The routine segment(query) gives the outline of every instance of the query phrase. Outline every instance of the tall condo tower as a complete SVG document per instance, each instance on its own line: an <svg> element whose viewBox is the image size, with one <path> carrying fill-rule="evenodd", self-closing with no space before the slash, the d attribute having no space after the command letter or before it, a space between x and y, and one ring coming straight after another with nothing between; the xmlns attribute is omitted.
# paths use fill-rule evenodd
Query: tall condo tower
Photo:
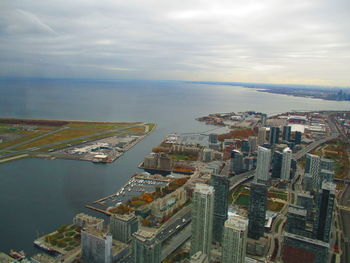
<svg viewBox="0 0 350 263"><path fill-rule="evenodd" d="M271 156L271 152L270 150L260 146L258 148L257 165L254 178L255 182L260 182L267 183L270 177L269 175L269 171Z"/></svg>
<svg viewBox="0 0 350 263"><path fill-rule="evenodd" d="M213 241L218 242L222 242L222 235L225 221L227 220L228 206L229 184L228 176L222 175L211 175L211 184L215 190L214 205L213 231Z"/></svg>
<svg viewBox="0 0 350 263"><path fill-rule="evenodd" d="M213 214L214 210L214 193L215 191L213 187L208 185L204 184L197 183L194 190L193 195L192 224L191 233L192 231L191 240L191 255L193 255L197 252L200 251L210 257L210 253L212 240Z"/></svg>
<svg viewBox="0 0 350 263"><path fill-rule="evenodd" d="M222 263L244 263L245 261L246 250L246 246L248 227L248 221L244 217L238 216L233 216L228 218L228 219L225 223L223 239Z"/></svg>
<svg viewBox="0 0 350 263"><path fill-rule="evenodd" d="M281 169L281 179L283 180L287 180L287 182L290 178L290 173L292 157L292 151L288 147L283 150L282 166Z"/></svg>
<svg viewBox="0 0 350 263"><path fill-rule="evenodd" d="M266 185L257 183L252 183L250 190L249 213L249 214L248 237L257 240L264 235L265 218L266 214L267 196L267 189Z"/></svg>

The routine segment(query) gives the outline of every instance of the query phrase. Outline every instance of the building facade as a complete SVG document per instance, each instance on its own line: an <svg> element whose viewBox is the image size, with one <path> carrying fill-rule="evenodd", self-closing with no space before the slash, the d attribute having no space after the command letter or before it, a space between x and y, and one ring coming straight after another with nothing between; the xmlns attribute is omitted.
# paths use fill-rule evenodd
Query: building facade
<svg viewBox="0 0 350 263"><path fill-rule="evenodd" d="M200 251L205 254L210 258L210 254L212 239L213 218L214 208L214 196L215 192L214 187L203 184L197 183L194 190L193 195L192 217L191 232L192 232L191 239L191 256Z"/></svg>
<svg viewBox="0 0 350 263"><path fill-rule="evenodd" d="M93 229L85 229L81 231L81 256L83 261L87 263L93 262L96 263L111 263L112 259L112 235Z"/></svg>
<svg viewBox="0 0 350 263"><path fill-rule="evenodd" d="M211 184L215 190L214 203L214 207L213 230L213 242L222 242L222 236L223 232L224 224L227 219L228 207L229 184L228 176L222 175L211 175Z"/></svg>
<svg viewBox="0 0 350 263"><path fill-rule="evenodd" d="M245 263L247 237L248 221L244 218L240 216L233 216L228 218L228 219L225 223L223 239L222 254L222 263Z"/></svg>
<svg viewBox="0 0 350 263"><path fill-rule="evenodd" d="M270 164L271 156L271 152L270 150L260 146L258 147L257 164L255 175L254 178L255 182L264 182L264 183L268 182L270 178L269 173Z"/></svg>
<svg viewBox="0 0 350 263"><path fill-rule="evenodd" d="M283 150L283 155L281 171L281 179L286 181L290 180L291 166L292 156L292 152L288 147Z"/></svg>
<svg viewBox="0 0 350 263"><path fill-rule="evenodd" d="M260 237L264 236L264 231L266 211L267 201L267 189L266 185L257 183L252 183L250 188L249 211L248 237L254 239L258 240Z"/></svg>
<svg viewBox="0 0 350 263"><path fill-rule="evenodd" d="M134 261L132 262L139 263L157 263L161 262L161 246L160 242L156 239L155 234L151 232L141 231L139 230L133 234L133 241L134 257Z"/></svg>
<svg viewBox="0 0 350 263"><path fill-rule="evenodd" d="M110 231L113 237L113 239L120 241L124 243L128 243L131 242L132 238L132 234L138 231L139 223L134 213L128 213L126 214L112 214L110 218Z"/></svg>

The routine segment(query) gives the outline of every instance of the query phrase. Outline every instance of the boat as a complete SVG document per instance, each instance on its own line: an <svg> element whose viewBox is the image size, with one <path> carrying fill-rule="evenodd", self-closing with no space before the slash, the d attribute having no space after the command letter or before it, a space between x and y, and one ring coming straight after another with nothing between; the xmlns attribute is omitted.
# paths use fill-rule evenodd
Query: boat
<svg viewBox="0 0 350 263"><path fill-rule="evenodd" d="M26 256L23 250L22 250L18 252L14 250L10 250L10 251L9 255L14 258L17 259L24 259Z"/></svg>

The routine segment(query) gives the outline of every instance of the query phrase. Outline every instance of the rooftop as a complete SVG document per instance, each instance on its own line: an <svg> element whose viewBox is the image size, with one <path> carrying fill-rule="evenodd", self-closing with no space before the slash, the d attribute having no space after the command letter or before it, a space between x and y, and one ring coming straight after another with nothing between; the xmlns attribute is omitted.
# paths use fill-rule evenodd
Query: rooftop
<svg viewBox="0 0 350 263"><path fill-rule="evenodd" d="M214 192L214 188L211 186L205 184L199 183L198 182L195 186L195 190L193 191L203 194L213 194Z"/></svg>
<svg viewBox="0 0 350 263"><path fill-rule="evenodd" d="M31 259L35 260L41 263L51 263L55 262L55 258L52 257L46 254L38 254L34 255Z"/></svg>
<svg viewBox="0 0 350 263"><path fill-rule="evenodd" d="M237 215L232 215L234 216L230 216L225 223L225 227L231 228L237 230L243 231L247 229L248 225L248 221L245 217Z"/></svg>

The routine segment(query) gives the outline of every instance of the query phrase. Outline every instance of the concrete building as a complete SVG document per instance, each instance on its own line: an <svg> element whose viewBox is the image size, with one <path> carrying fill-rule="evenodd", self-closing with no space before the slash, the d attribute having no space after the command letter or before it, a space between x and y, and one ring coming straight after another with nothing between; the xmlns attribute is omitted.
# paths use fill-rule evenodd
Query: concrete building
<svg viewBox="0 0 350 263"><path fill-rule="evenodd" d="M305 193L300 192L298 193L297 194L297 205L303 207L307 212L307 220L312 220L313 198L314 197L310 195L310 192L303 192Z"/></svg>
<svg viewBox="0 0 350 263"><path fill-rule="evenodd" d="M247 237L248 221L244 218L240 216L233 216L228 218L228 219L225 223L223 239L222 254L222 263L245 263Z"/></svg>
<svg viewBox="0 0 350 263"><path fill-rule="evenodd" d="M258 146L260 146L264 144L265 144L266 137L266 133L267 129L264 127L260 127L258 130L258 137L257 142Z"/></svg>
<svg viewBox="0 0 350 263"><path fill-rule="evenodd" d="M222 242L222 236L223 232L224 224L227 219L228 207L229 184L228 176L222 175L211 175L211 184L213 187L215 192L214 201L214 207L213 230L213 242Z"/></svg>
<svg viewBox="0 0 350 263"><path fill-rule="evenodd" d="M316 213L314 225L314 238L321 240L325 242L329 242L329 238L332 224L335 193L336 185L333 183L324 181L322 184L322 188L319 192L315 193L316 205Z"/></svg>
<svg viewBox="0 0 350 263"><path fill-rule="evenodd" d="M283 150L283 155L281 171L281 179L284 180L288 181L290 180L291 166L292 156L292 152L288 147Z"/></svg>
<svg viewBox="0 0 350 263"><path fill-rule="evenodd" d="M83 228L90 228L102 231L104 224L104 220L96 217L90 216L86 214L82 213L78 213L73 219L73 223Z"/></svg>
<svg viewBox="0 0 350 263"><path fill-rule="evenodd" d="M124 243L128 243L131 242L132 238L132 234L138 231L139 225L138 219L136 217L134 213L127 213L125 214L112 214L110 218L110 231L113 237L113 239L120 241Z"/></svg>
<svg viewBox="0 0 350 263"><path fill-rule="evenodd" d="M285 141L291 141L291 126L283 126L283 132L282 139Z"/></svg>
<svg viewBox="0 0 350 263"><path fill-rule="evenodd" d="M210 258L210 254L212 239L213 216L214 208L214 196L215 192L214 187L203 184L197 183L194 190L193 195L192 222L191 233L192 231L191 240L191 256L200 251L205 254Z"/></svg>
<svg viewBox="0 0 350 263"><path fill-rule="evenodd" d="M82 248L81 256L83 261L87 263L93 262L96 263L111 263L112 259L112 235L93 229L85 229L81 231L81 250Z"/></svg>
<svg viewBox="0 0 350 263"><path fill-rule="evenodd" d="M240 151L236 150L233 150L231 153L231 158L230 163L231 167L231 171L237 174L241 173L243 169L243 155Z"/></svg>
<svg viewBox="0 0 350 263"><path fill-rule="evenodd" d="M143 231L139 230L133 234L133 241L134 257L134 261L132 262L139 263L157 263L161 262L161 246L160 242L156 239L155 234L151 232Z"/></svg>
<svg viewBox="0 0 350 263"><path fill-rule="evenodd" d="M268 149L267 149L260 146L258 147L257 164L257 165L254 178L254 181L259 183L261 182L266 183L268 182L270 178L269 173L270 164L271 156L271 151Z"/></svg>
<svg viewBox="0 0 350 263"><path fill-rule="evenodd" d="M269 142L270 145L278 144L279 143L280 129L279 127L273 127L275 126L271 127L270 126Z"/></svg>
<svg viewBox="0 0 350 263"><path fill-rule="evenodd" d="M257 183L252 183L250 189L249 209L248 207L249 214L248 237L257 240L264 235L265 219L266 215L267 197L267 189L266 185Z"/></svg>

